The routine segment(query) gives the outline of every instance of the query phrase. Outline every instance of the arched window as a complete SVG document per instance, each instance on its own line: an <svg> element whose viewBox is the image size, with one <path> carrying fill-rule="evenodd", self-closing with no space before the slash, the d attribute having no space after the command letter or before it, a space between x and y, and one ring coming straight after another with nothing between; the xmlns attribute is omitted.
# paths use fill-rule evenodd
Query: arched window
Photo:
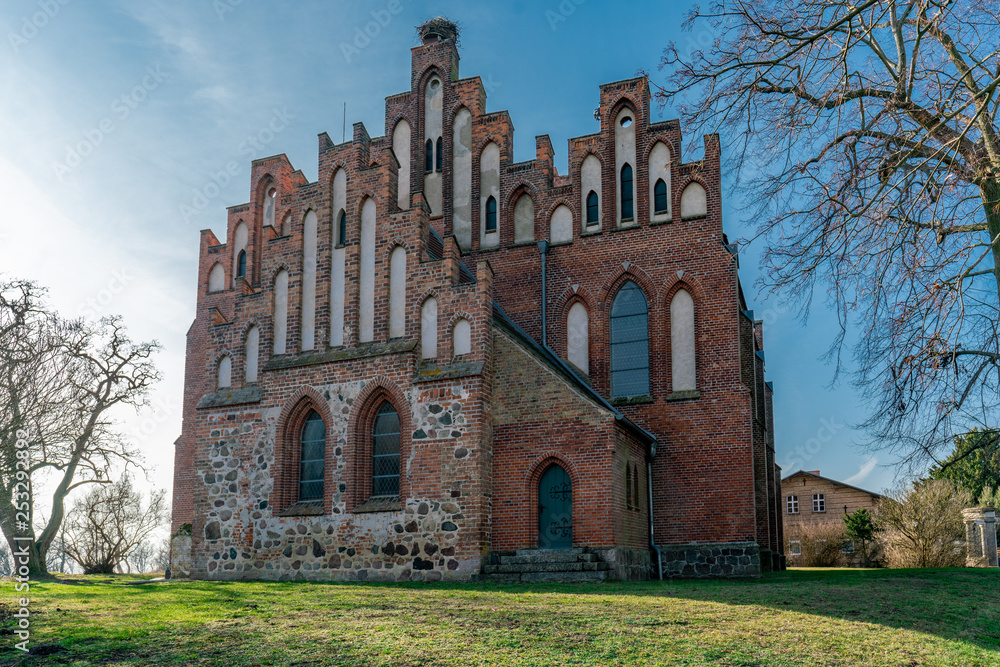
<svg viewBox="0 0 1000 667"><path fill-rule="evenodd" d="M621 170L621 202L622 220L630 220L634 219L633 173L631 166L626 163Z"/></svg>
<svg viewBox="0 0 1000 667"><path fill-rule="evenodd" d="M248 226L241 220L234 229L232 235L232 265L233 287L239 286L242 278L246 277L246 251L248 248Z"/></svg>
<svg viewBox="0 0 1000 667"><path fill-rule="evenodd" d="M425 146L425 162L424 169L428 172L433 171L434 161L434 143L432 139L427 139Z"/></svg>
<svg viewBox="0 0 1000 667"><path fill-rule="evenodd" d="M208 290L210 293L220 291L225 289L225 271L221 263L216 263L212 268L209 275L208 286Z"/></svg>
<svg viewBox="0 0 1000 667"><path fill-rule="evenodd" d="M345 246L347 237L347 219L345 211L341 210L338 220L338 235L337 246Z"/></svg>
<svg viewBox="0 0 1000 667"><path fill-rule="evenodd" d="M326 435L324 422L318 413L314 410L310 410L303 425L300 441L300 473L299 478L298 501L322 500L324 488L325 443Z"/></svg>
<svg viewBox="0 0 1000 667"><path fill-rule="evenodd" d="M275 221L276 201L276 189L270 185L266 188L264 206L264 226L274 226Z"/></svg>
<svg viewBox="0 0 1000 667"><path fill-rule="evenodd" d="M453 329L453 354L457 356L471 353L471 327L469 321L463 318L457 321Z"/></svg>
<svg viewBox="0 0 1000 667"><path fill-rule="evenodd" d="M586 206L586 221L588 226L596 224L599 222L599 199L597 193L593 190L587 195Z"/></svg>
<svg viewBox="0 0 1000 667"><path fill-rule="evenodd" d="M438 137L436 144L436 159L435 166L437 171L443 171L443 137Z"/></svg>
<svg viewBox="0 0 1000 667"><path fill-rule="evenodd" d="M667 194L667 187L665 181L662 179L658 179L655 184L654 189L654 213L658 214L668 212L669 208Z"/></svg>
<svg viewBox="0 0 1000 667"><path fill-rule="evenodd" d="M486 206L486 233L495 232L497 229L497 200L492 196L490 196L487 201Z"/></svg>
<svg viewBox="0 0 1000 667"><path fill-rule="evenodd" d="M567 360L585 373L589 374L589 316L586 306L578 301L570 307L567 316Z"/></svg>
<svg viewBox="0 0 1000 667"><path fill-rule="evenodd" d="M256 382L258 377L259 355L259 329L255 324L247 331L245 347L245 378L246 382Z"/></svg>
<svg viewBox="0 0 1000 667"><path fill-rule="evenodd" d="M398 207L402 210L407 210L410 206L410 180L411 162L410 158L411 146L411 129L409 123L403 118L396 125L393 132L393 139L392 143L393 151L399 163L397 190L398 195L397 200Z"/></svg>
<svg viewBox="0 0 1000 667"><path fill-rule="evenodd" d="M707 195L703 186L697 182L691 182L683 191L681 197L681 218L701 217L707 215Z"/></svg>
<svg viewBox="0 0 1000 667"><path fill-rule="evenodd" d="M438 322L438 305L435 298L429 296L422 305L421 314L421 359L435 359L437 356L437 346L438 336L437 332Z"/></svg>
<svg viewBox="0 0 1000 667"><path fill-rule="evenodd" d="M613 397L633 396L649 394L649 353L648 310L646 298L639 286L630 281L622 285L614 299L611 310L610 324L611 342L611 392Z"/></svg>
<svg viewBox="0 0 1000 667"><path fill-rule="evenodd" d="M231 387L232 369L232 363L230 355L225 355L219 360L217 372L217 389L223 389Z"/></svg>
<svg viewBox="0 0 1000 667"><path fill-rule="evenodd" d="M376 414L372 431L372 497L398 497L400 489L400 420L397 412L389 402L384 402Z"/></svg>
<svg viewBox="0 0 1000 667"><path fill-rule="evenodd" d="M517 243L534 241L535 213L533 199L527 194L523 194L517 201L514 208L514 241Z"/></svg>

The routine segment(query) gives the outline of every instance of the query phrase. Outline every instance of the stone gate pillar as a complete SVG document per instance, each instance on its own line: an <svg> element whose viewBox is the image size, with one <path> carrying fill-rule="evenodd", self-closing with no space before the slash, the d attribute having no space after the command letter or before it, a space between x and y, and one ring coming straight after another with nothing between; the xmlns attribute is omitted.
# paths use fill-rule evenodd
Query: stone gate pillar
<svg viewBox="0 0 1000 667"><path fill-rule="evenodd" d="M967 549L966 567L998 567L997 538L996 533L997 525L996 508L988 507L982 507L965 509L962 513L966 529Z"/></svg>

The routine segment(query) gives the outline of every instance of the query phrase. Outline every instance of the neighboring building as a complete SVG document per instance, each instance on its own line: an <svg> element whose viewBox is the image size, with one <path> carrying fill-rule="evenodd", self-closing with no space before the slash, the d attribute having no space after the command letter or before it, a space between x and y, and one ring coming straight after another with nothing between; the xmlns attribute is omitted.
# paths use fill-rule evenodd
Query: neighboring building
<svg viewBox="0 0 1000 667"><path fill-rule="evenodd" d="M736 254L723 233L719 138L706 136L704 160L682 163L679 123L651 120L649 82L643 76L600 86L600 132L569 140L569 175L557 174L549 136L537 136L534 160L513 162L513 122L505 111L487 112L480 78L459 78L456 26L440 18L421 26L422 44L412 49L411 90L387 98L385 136L372 138L359 122L346 144L319 135L319 180L311 183L282 155L253 161L250 202L229 208L226 244L202 231L196 319L188 334L183 429L176 451L172 531L191 535L189 549L178 549L173 569L200 578L418 579L545 578L536 561L571 561L566 578L669 576L755 575L781 565L780 480L774 454L771 384L764 381L763 330L743 301ZM537 553L504 562L514 550L572 548L583 552Z"/></svg>
<svg viewBox="0 0 1000 667"><path fill-rule="evenodd" d="M787 547L785 551L789 565L801 565L803 544L817 538L830 539L829 535L844 531L843 517L863 508L872 513L881 495L835 480L820 476L819 471L800 471L782 478L781 487L784 498L784 532ZM845 539L842 544L842 552L847 563L855 562L856 545L851 541Z"/></svg>

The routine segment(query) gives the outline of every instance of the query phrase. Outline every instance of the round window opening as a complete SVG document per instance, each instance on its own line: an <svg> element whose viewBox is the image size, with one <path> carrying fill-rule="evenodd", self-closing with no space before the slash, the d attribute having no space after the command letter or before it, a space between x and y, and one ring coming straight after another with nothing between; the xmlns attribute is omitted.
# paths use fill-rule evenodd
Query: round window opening
<svg viewBox="0 0 1000 667"><path fill-rule="evenodd" d="M430 87L432 91L436 91L437 89L440 85L440 81L436 79L433 79L430 83Z"/></svg>
<svg viewBox="0 0 1000 667"><path fill-rule="evenodd" d="M631 126L633 121L631 117L625 116L627 117L622 118L620 122L621 126L626 128Z"/></svg>

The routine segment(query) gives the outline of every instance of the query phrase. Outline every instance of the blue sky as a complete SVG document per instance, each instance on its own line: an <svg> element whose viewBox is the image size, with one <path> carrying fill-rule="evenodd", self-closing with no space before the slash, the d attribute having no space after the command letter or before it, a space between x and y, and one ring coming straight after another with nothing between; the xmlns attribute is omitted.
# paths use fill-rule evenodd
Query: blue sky
<svg viewBox="0 0 1000 667"><path fill-rule="evenodd" d="M311 181L317 177L317 134L326 131L339 142L347 103L347 126L361 120L373 137L384 133L384 97L409 89L410 48L417 43L414 26L435 15L446 15L461 24L461 76L481 75L489 93L488 110L508 109L515 125L515 160L532 159L536 134L550 134L556 150L556 165L566 173L566 139L597 131L598 85L634 76L643 69L662 82L658 59L670 39L686 48L712 38L710 33L681 33L680 25L689 3L566 1L537 2L416 2L412 0L263 2L246 0L6 0L0 8L0 202L0 273L39 281L50 289L50 302L67 316L122 313L134 338L159 340L165 347L157 362L165 375L148 410L121 415L125 430L141 444L154 471L151 484L170 488L174 439L179 435L185 334L194 316L198 231L207 227L224 237L227 207L248 200L250 160L283 152ZM878 491L892 483L895 471L851 444L864 437L849 426L865 418L850 384L828 387L834 370L819 359L831 340L835 319L816 309L806 326L776 302L763 302L756 289L758 246L743 247L741 279L758 317L766 321L767 372L774 382L778 462L790 472L803 468ZM731 239L751 234L735 200L725 210L725 228ZM691 135L685 159L698 158L702 140ZM669 108L653 116L675 117Z"/></svg>

